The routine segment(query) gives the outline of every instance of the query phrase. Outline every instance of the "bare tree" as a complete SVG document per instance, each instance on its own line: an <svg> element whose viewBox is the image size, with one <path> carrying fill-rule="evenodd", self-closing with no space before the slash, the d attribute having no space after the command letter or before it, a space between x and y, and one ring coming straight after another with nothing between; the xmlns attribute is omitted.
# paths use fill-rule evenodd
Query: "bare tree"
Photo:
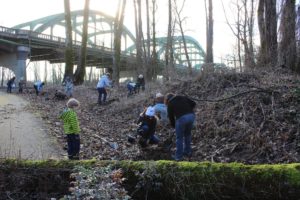
<svg viewBox="0 0 300 200"><path fill-rule="evenodd" d="M242 71L242 60L244 60L244 66L249 67L254 67L255 65L254 57L253 38L254 16L254 0L237 0L234 4L236 8L236 12L237 18L234 23L234 26L232 26L227 17L224 6L222 1L222 3L224 12L227 23L233 33L237 39L238 58L239 58L240 71ZM242 59L242 45L243 47L244 59Z"/></svg>
<svg viewBox="0 0 300 200"><path fill-rule="evenodd" d="M85 4L83 21L82 36L82 41L80 55L80 59L79 64L77 67L74 78L74 84L78 85L83 83L84 81L85 74L86 68L85 70L86 64L86 56L88 33L89 12L89 1L91 0L85 0Z"/></svg>
<svg viewBox="0 0 300 200"><path fill-rule="evenodd" d="M119 84L119 74L121 63L121 40L123 29L124 14L126 5L126 0L122 0L124 1L119 1L119 4L115 19L114 26L114 56L113 75L113 79L118 86Z"/></svg>
<svg viewBox="0 0 300 200"><path fill-rule="evenodd" d="M206 4L206 0L205 0L206 22L206 52L205 63L212 63L214 62L213 55L213 9L212 0L208 0L208 10Z"/></svg>
<svg viewBox="0 0 300 200"><path fill-rule="evenodd" d="M156 47L156 24L156 9L157 7L156 0L152 0L152 61L153 71L154 79L156 79L156 70L158 67L158 59Z"/></svg>
<svg viewBox="0 0 300 200"><path fill-rule="evenodd" d="M48 70L47 61L45 61L44 70L44 76L43 80L46 84L47 82L48 74Z"/></svg>
<svg viewBox="0 0 300 200"><path fill-rule="evenodd" d="M259 63L263 66L272 66L276 65L277 61L277 23L276 4L276 0L259 0L258 9L258 24L259 28L261 45L259 59Z"/></svg>
<svg viewBox="0 0 300 200"><path fill-rule="evenodd" d="M185 55L186 57L186 61L188 65L189 74L193 73L192 72L192 66L189 57L187 46L185 38L183 26L183 22L184 22L186 18L181 16L182 14L183 9L185 4L185 0L183 0L183 2L180 8L178 8L176 0L174 0L174 6L176 14L177 20L179 26L182 39L184 48Z"/></svg>
<svg viewBox="0 0 300 200"><path fill-rule="evenodd" d="M34 62L33 68L34 78L35 82L36 80L40 80L40 78L39 73L40 75L39 70L39 64L36 62Z"/></svg>
<svg viewBox="0 0 300 200"><path fill-rule="evenodd" d="M70 0L64 0L65 17L66 31L66 39L65 58L65 77L68 76L72 78L73 78L73 74L74 66L73 60L72 37L72 29L70 5Z"/></svg>
<svg viewBox="0 0 300 200"><path fill-rule="evenodd" d="M1 87L5 86L4 85L4 80L5 72L3 67L0 67L1 71Z"/></svg>
<svg viewBox="0 0 300 200"><path fill-rule="evenodd" d="M139 73L145 70L143 64L143 51L142 46L143 38L142 25L141 4L141 0L136 0L134 1L135 15L135 20L136 38L136 53L137 63L136 61L137 69L138 73Z"/></svg>
<svg viewBox="0 0 300 200"><path fill-rule="evenodd" d="M295 0L288 0L284 2L283 7L279 31L281 34L281 39L279 43L278 62L280 65L284 65L288 67L293 70L296 70L296 59L297 55L296 50L296 46L295 25L296 14L295 9Z"/></svg>
<svg viewBox="0 0 300 200"><path fill-rule="evenodd" d="M171 59L170 56L172 53L171 48L172 50L172 42L173 44L172 37L172 22L173 24L172 15L172 0L169 0L168 3L168 26L167 37L167 41L165 51L165 60L166 64L165 69L165 79L168 80L169 80L170 72L170 66L173 64Z"/></svg>

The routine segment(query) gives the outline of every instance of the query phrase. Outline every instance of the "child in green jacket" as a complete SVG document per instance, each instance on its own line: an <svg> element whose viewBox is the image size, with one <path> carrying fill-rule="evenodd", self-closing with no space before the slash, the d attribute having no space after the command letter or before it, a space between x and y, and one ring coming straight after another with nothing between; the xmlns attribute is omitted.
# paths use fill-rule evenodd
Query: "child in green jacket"
<svg viewBox="0 0 300 200"><path fill-rule="evenodd" d="M75 113L74 108L78 107L80 105L79 101L74 98L70 98L72 99L69 99L66 105L67 106L60 115L59 118L63 120L64 126L63 124L65 134L67 135L68 153L68 158L72 160L79 160L80 142L80 137L79 132L80 134L80 129L78 120L76 112Z"/></svg>

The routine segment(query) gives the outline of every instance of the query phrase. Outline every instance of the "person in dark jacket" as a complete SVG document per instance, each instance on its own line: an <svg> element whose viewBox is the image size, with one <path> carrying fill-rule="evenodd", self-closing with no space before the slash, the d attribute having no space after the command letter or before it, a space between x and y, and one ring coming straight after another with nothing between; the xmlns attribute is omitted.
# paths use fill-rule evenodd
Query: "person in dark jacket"
<svg viewBox="0 0 300 200"><path fill-rule="evenodd" d="M167 106L168 115L170 122L171 126L175 128L176 134L176 151L174 159L178 161L182 160L184 155L190 157L192 153L191 144L191 132L195 118L194 110L196 103L188 97L184 96L175 95L170 93L165 96L165 103Z"/></svg>
<svg viewBox="0 0 300 200"><path fill-rule="evenodd" d="M19 93L23 93L23 89L26 85L26 82L23 77L21 77L18 85L19 85Z"/></svg>
<svg viewBox="0 0 300 200"><path fill-rule="evenodd" d="M145 80L143 75L141 74L140 74L137 79L136 84L137 92L139 92L141 87L142 91L146 90L145 89Z"/></svg>
<svg viewBox="0 0 300 200"><path fill-rule="evenodd" d="M7 92L10 93L12 92L12 88L14 84L15 78L16 77L12 77L7 83Z"/></svg>
<svg viewBox="0 0 300 200"><path fill-rule="evenodd" d="M139 144L142 146L140 147L145 147L149 144L156 144L159 142L159 138L155 135L156 126L157 122L155 115L155 111L153 107L150 106L141 114L137 123L140 124L137 130L138 135L142 136L141 137L139 141Z"/></svg>

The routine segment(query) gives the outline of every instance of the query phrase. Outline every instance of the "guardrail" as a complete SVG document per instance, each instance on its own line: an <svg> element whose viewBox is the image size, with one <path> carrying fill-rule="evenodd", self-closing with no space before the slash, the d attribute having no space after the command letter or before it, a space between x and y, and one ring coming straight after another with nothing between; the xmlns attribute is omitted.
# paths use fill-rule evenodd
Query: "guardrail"
<svg viewBox="0 0 300 200"><path fill-rule="evenodd" d="M15 39L23 39L34 40L44 42L48 42L50 41L57 44L58 46L62 46L66 44L66 39L61 37L45 34L38 32L27 30L21 29L7 28L9 27L0 26L0 36L3 36ZM114 53L113 49L107 47L94 44L89 44L88 42L87 46L88 48L102 50L100 51L105 51L113 54ZM73 41L73 46L79 48L82 44L80 41L74 40ZM128 52L123 51L122 54L127 56L132 57L136 56L136 54Z"/></svg>
<svg viewBox="0 0 300 200"><path fill-rule="evenodd" d="M65 44L66 43L66 39L61 37L45 34L38 32L31 31L22 29L16 29L0 26L0 34L3 36L10 37L16 39L33 39L47 41L51 41L57 43ZM87 47L101 49L101 50L112 51L111 49L103 46L87 44ZM73 40L73 44L77 46L81 46L82 43L79 41Z"/></svg>

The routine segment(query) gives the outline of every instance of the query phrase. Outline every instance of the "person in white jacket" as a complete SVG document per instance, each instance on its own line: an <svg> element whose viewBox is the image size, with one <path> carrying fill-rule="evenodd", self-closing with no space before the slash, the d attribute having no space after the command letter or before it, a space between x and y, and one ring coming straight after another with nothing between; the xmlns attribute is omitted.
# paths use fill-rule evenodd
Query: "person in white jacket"
<svg viewBox="0 0 300 200"><path fill-rule="evenodd" d="M99 80L97 84L97 89L99 94L98 99L98 104L100 104L100 105L105 103L106 101L107 93L106 89L107 87L111 87L111 84L110 75L111 74L107 73L103 75L102 75Z"/></svg>

